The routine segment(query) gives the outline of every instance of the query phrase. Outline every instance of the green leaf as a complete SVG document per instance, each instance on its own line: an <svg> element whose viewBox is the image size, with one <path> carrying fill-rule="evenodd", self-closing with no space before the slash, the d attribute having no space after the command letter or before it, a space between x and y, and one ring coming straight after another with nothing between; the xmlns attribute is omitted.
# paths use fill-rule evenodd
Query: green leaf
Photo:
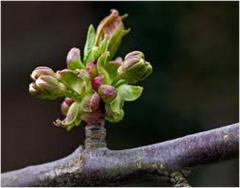
<svg viewBox="0 0 240 188"><path fill-rule="evenodd" d="M117 89L120 96L126 101L133 101L137 99L141 96L143 89L143 87L131 85L125 84L121 85L117 88Z"/></svg>
<svg viewBox="0 0 240 188"><path fill-rule="evenodd" d="M105 119L110 122L115 123L116 123L122 120L124 116L124 112L122 109L116 112L114 112L114 114L110 116L108 115L105 116Z"/></svg>
<svg viewBox="0 0 240 188"><path fill-rule="evenodd" d="M68 111L65 119L64 120L64 124L67 125L73 124L74 122L77 118L79 111L80 107L80 103L79 102L76 102L72 103Z"/></svg>
<svg viewBox="0 0 240 188"><path fill-rule="evenodd" d="M97 67L98 73L103 75L104 77L104 84L110 84L111 82L109 74L107 70L106 69L106 64L108 59L110 55L111 54L107 51L103 53L98 59L97 63Z"/></svg>
<svg viewBox="0 0 240 188"><path fill-rule="evenodd" d="M80 104L79 102L75 102L71 104L70 108L69 108L65 118L64 120L57 119L54 123L54 125L66 128L68 130L66 131L70 131L74 126L79 126L81 122L80 115L81 110L80 108Z"/></svg>
<svg viewBox="0 0 240 188"><path fill-rule="evenodd" d="M85 65L87 63L86 61L91 52L92 48L94 47L95 37L96 36L95 29L93 25L90 25L88 29L87 37L84 49L84 61Z"/></svg>
<svg viewBox="0 0 240 188"><path fill-rule="evenodd" d="M93 94L89 94L85 95L82 99L82 100L80 104L82 105L80 106L83 112L92 112L91 105L90 107L90 102L92 95Z"/></svg>
<svg viewBox="0 0 240 188"><path fill-rule="evenodd" d="M102 40L97 48L95 48L95 50L93 52L93 57L91 57L95 60L99 58L103 53L107 52L107 51L109 44L109 40L107 39L103 39L105 40Z"/></svg>
<svg viewBox="0 0 240 188"><path fill-rule="evenodd" d="M122 97L118 94L116 98L110 103L109 104L105 104L106 114L105 119L111 122L115 122L114 123L118 122L122 120L124 116L124 112L122 108L123 108L124 104L124 101Z"/></svg>
<svg viewBox="0 0 240 188"><path fill-rule="evenodd" d="M105 68L106 70L109 74L109 75L111 82L112 85L118 81L119 80L117 70L119 67L119 65L115 63L113 62L115 61L109 61L109 62L105 64Z"/></svg>
<svg viewBox="0 0 240 188"><path fill-rule="evenodd" d="M112 59L120 45L123 37L130 32L130 29L124 30L126 29L120 29L116 31L112 37L111 36L110 43L108 49L110 52L111 56L110 58Z"/></svg>
<svg viewBox="0 0 240 188"><path fill-rule="evenodd" d="M124 84L127 84L127 81L123 79L117 80L117 79L113 82L115 83L112 83L115 88L116 86L116 88Z"/></svg>
<svg viewBox="0 0 240 188"><path fill-rule="evenodd" d="M92 48L91 52L87 55L85 62L86 65L89 62L97 60L105 51L106 53L109 45L109 40L107 39L105 39L101 41L99 45L100 46L96 46L92 47Z"/></svg>
<svg viewBox="0 0 240 188"><path fill-rule="evenodd" d="M87 81L80 77L78 77L77 72L71 70L65 69L63 70L58 72L59 78L61 82L63 82L66 87L72 90L77 93L81 96L86 92L87 86Z"/></svg>

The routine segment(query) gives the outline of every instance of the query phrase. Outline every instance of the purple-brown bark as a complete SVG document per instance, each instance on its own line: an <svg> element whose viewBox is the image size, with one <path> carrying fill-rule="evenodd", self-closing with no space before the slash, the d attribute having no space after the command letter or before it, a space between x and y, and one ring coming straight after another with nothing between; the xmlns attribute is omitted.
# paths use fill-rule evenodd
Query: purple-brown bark
<svg viewBox="0 0 240 188"><path fill-rule="evenodd" d="M168 181L171 174L189 167L212 163L233 158L238 156L239 146L239 123L227 126L207 131L164 142L147 146L136 148L116 151L105 148L93 149L83 149L81 146L70 155L62 159L41 165L31 166L18 170L5 173L2 174L2 186L90 186L117 185L132 178L147 177L159 177Z"/></svg>

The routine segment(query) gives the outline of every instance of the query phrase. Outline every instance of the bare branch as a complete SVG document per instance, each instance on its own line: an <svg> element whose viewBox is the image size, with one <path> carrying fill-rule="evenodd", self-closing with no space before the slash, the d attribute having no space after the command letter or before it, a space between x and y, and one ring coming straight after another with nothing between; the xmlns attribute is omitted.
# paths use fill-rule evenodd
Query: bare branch
<svg viewBox="0 0 240 188"><path fill-rule="evenodd" d="M67 157L56 161L40 165L31 166L18 170L5 173L2 174L2 186L76 186L113 185L120 184L132 178L143 177L169 177L172 173L188 167L193 167L199 165L212 163L238 156L239 144L239 123L207 131L152 145L136 148L116 151L105 148L101 149L84 149L80 147Z"/></svg>

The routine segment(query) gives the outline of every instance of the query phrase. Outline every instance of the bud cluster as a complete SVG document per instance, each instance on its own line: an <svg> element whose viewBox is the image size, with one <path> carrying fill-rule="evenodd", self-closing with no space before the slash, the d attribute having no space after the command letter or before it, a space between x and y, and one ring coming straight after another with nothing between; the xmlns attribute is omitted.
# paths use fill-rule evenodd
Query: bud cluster
<svg viewBox="0 0 240 188"><path fill-rule="evenodd" d="M134 101L142 95L143 88L132 84L142 81L150 75L152 71L152 66L146 61L143 53L139 51L134 51L129 53L125 56L124 60L120 57L113 59L116 52L121 43L122 39L130 30L124 28L123 20L127 15L120 16L117 10L111 10L111 14L101 21L96 31L91 24L89 28L83 53L83 57L81 57L80 49L74 47L68 52L66 60L67 65L67 69L55 72L51 68L45 67L38 67L32 72L31 77L33 81L29 86L29 92L34 96L44 99L52 100L61 97L66 97L61 105L61 112L66 117L62 120L57 119L53 124L57 126L63 127L69 130L78 125L83 121L88 125L101 122L105 119L111 122L117 122L123 119L124 113L123 108L125 101Z"/></svg>

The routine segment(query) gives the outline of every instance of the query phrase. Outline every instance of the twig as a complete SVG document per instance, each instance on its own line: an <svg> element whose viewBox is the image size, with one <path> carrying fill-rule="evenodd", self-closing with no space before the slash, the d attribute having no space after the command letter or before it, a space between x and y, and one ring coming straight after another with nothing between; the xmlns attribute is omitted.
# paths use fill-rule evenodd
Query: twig
<svg viewBox="0 0 240 188"><path fill-rule="evenodd" d="M132 178L147 177L169 177L173 173L189 167L193 167L199 165L213 163L218 161L225 160L238 156L239 144L239 123L203 132L160 143L142 147L117 151L105 149L84 149L80 147L74 151L71 155L59 160L41 165L31 166L18 170L5 173L2 174L2 186L88 186L111 185L115 185L120 184Z"/></svg>

